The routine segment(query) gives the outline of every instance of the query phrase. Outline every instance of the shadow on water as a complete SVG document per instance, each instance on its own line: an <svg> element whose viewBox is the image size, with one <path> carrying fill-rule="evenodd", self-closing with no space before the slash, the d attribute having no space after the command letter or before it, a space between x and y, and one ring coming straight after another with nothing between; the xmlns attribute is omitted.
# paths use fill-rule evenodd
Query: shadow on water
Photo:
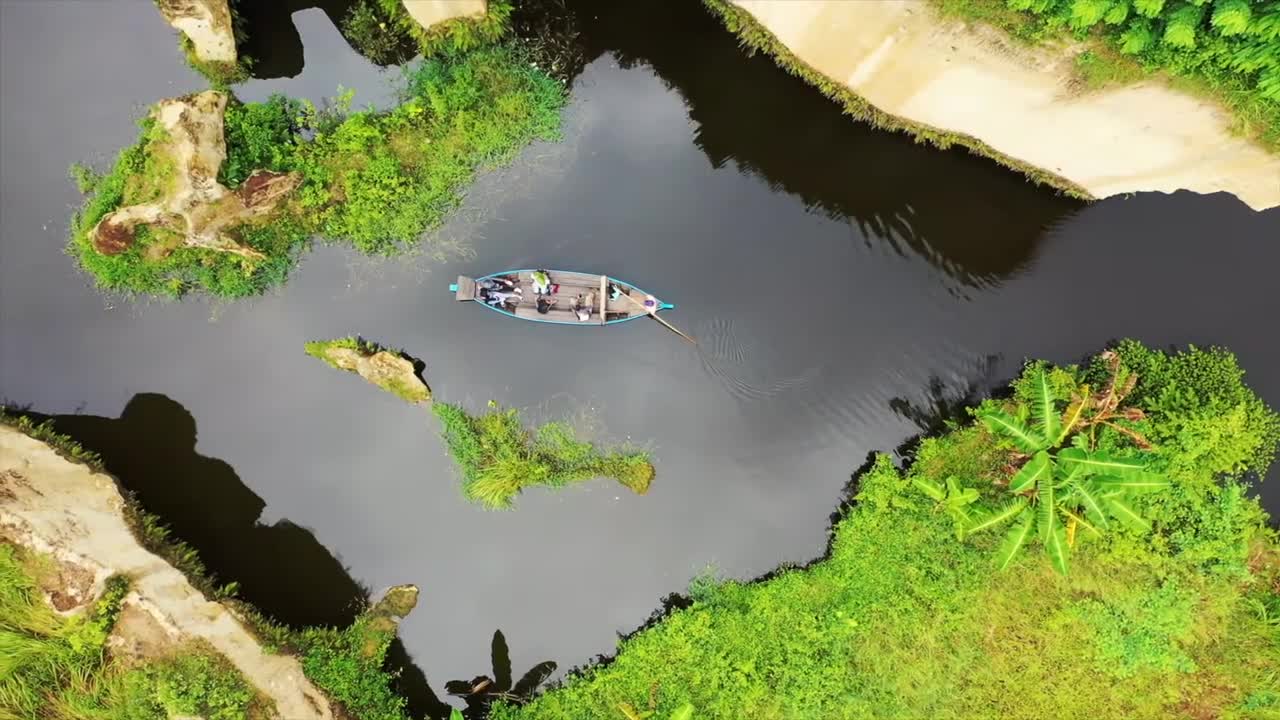
<svg viewBox="0 0 1280 720"><path fill-rule="evenodd" d="M698 2L666 4L660 13L644 0L624 0L610 4L571 0L568 4L577 14L587 58L611 52L622 66L648 65L684 98L691 119L697 124L695 142L717 169L731 162L833 218L853 221L866 236L876 235L902 254L908 247L962 283L983 285L1010 275L1030 261L1043 228L1080 209L1081 203L1035 187L1015 172L995 170L991 162L959 150L943 152L850 120L839 107L805 82L788 74L762 53L748 59L736 39Z"/></svg>
<svg viewBox="0 0 1280 720"><path fill-rule="evenodd" d="M258 79L294 77L302 73L304 65L304 44L291 16L298 12L311 9L321 9L340 34L343 29L343 21L352 7L356 4L355 0L238 0L237 11L244 24L246 36L239 44L238 50L243 55L252 58L251 76ZM416 54L415 48L405 44L392 64L404 63ZM355 52L361 52L343 32L343 36Z"/></svg>
<svg viewBox="0 0 1280 720"><path fill-rule="evenodd" d="M467 720L480 720L486 717L493 702L502 699L511 702L519 702L529 699L556 670L557 664L551 661L543 661L533 666L514 682L509 647L502 630L496 630L491 641L491 660L493 676L481 675L468 681L458 680L447 682L445 688L449 694L463 698L466 704L463 714Z"/></svg>
<svg viewBox="0 0 1280 720"><path fill-rule="evenodd" d="M51 416L23 412L37 422L52 420L54 428L101 456L104 465L147 511L159 516L170 528L174 537L195 548L209 571L221 582L234 581L240 585L238 596L275 620L292 627L349 625L367 604L370 591L354 579L347 568L307 529L284 519L268 526L258 522L266 503L244 484L230 464L196 452L197 426L188 409L162 394L140 393L129 401L118 419L76 413ZM396 640L389 651L388 668L398 672L397 690L407 698L414 716L448 717L450 707L439 699L400 641Z"/></svg>

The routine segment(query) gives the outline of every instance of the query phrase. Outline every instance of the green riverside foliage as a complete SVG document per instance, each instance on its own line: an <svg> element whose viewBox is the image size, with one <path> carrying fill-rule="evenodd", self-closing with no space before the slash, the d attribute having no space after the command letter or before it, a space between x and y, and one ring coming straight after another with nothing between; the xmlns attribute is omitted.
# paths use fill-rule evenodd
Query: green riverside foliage
<svg viewBox="0 0 1280 720"><path fill-rule="evenodd" d="M509 45L425 61L407 72L399 106L389 111L347 111L351 94L344 95L335 108L321 111L307 102L277 96L264 103L230 103L225 118L227 157L219 178L233 188L255 168L300 172L304 184L269 222L250 223L230 230L241 242L265 254L267 260L255 262L234 254L181 246L167 253L155 251L175 241L176 233L140 229L133 246L116 256L95 251L87 235L102 217L119 207L157 199L173 170L148 149L166 135L148 118L138 142L122 151L111 170L91 183L91 195L72 221L69 251L104 290L174 296L196 289L227 298L254 295L283 282L313 235L351 243L364 253L388 255L407 249L457 205L476 170L509 162L523 146L536 139L556 139L565 95L563 85L526 62L524 50ZM80 171L77 178L92 179Z"/></svg>
<svg viewBox="0 0 1280 720"><path fill-rule="evenodd" d="M1183 86L1208 94L1224 104L1234 113L1241 132L1280 152L1280 3L1273 0L932 0L946 14L994 24L1021 39L1034 42L1073 34L1076 40L1092 40L1092 48L1077 57L1077 66L1089 86L1131 82L1150 72L1164 71L1184 80Z"/></svg>
<svg viewBox="0 0 1280 720"><path fill-rule="evenodd" d="M42 559L7 543L0 543L0 718L65 718L79 720L161 720L180 715L199 715L210 720L247 720L262 703L244 680L226 660L198 647L187 648L171 657L124 666L108 658L104 648L130 584L123 576L109 579L102 595L87 613L67 618L54 614L34 580Z"/></svg>
<svg viewBox="0 0 1280 720"><path fill-rule="evenodd" d="M980 420L923 441L905 471L881 454L858 479L856 503L835 523L829 556L803 569L785 568L758 582L699 580L692 587L692 604L625 639L611 663L592 665L525 706L497 706L492 720L665 718L690 705L696 719L995 718L1265 718L1280 714L1280 634L1275 629L1280 610L1280 548L1256 500L1242 494L1242 474L1275 456L1278 418L1243 384L1233 357L1220 349L1167 355L1127 341L1109 355L1077 368L1030 364L1008 401L988 401L974 413L1033 402L1048 390L1054 402L1070 404L1082 383L1103 393L1114 376L1122 388L1137 379L1125 402L1145 411L1082 429L1099 452L1118 453L1137 444L1132 432L1152 441L1141 455L1151 471L1170 480L1168 489L1130 499L1152 528L1140 533L1119 525L1105 534L1077 533L1069 575L1060 575L1042 553L1020 553L1000 572L990 560L1002 539L989 533L954 542L952 516L917 490L920 480L941 485L951 476L958 493L973 490L984 504L1007 498L1014 452ZM1201 517L1187 523L1192 506Z"/></svg>
<svg viewBox="0 0 1280 720"><path fill-rule="evenodd" d="M646 493L655 473L647 453L628 451L601 451L588 442L577 440L571 427L561 422L546 423L533 431L526 430L516 409L501 409L491 400L487 414L471 415L459 406L436 402L432 409L442 423L444 439L463 476L463 492L466 498L489 509L509 509L523 488L539 485L557 488L596 477L610 477L639 494Z"/></svg>
<svg viewBox="0 0 1280 720"><path fill-rule="evenodd" d="M1137 375L1121 369L1119 355L1109 351L1105 356L1110 372L1104 387L1095 395L1084 385L1070 389L1072 401L1063 412L1057 406L1057 394L1062 392L1062 373L1053 376L1040 365L1029 371L1018 392L1028 399L1011 403L1011 408L988 402L976 412L977 417L1011 452L1010 467L1017 467L1002 483L1009 497L996 507L981 509L974 506L980 495L976 488L961 488L955 476L948 476L945 487L926 477L914 477L912 483L955 519L958 539L1012 523L995 557L996 565L1003 571L1035 535L1058 572L1067 574L1068 559L1077 531L1100 535L1116 523L1144 533L1152 526L1132 505L1132 495L1166 489L1170 481L1148 471L1148 459L1134 452L1116 453L1100 449L1097 428L1112 429L1134 442L1139 450L1151 449L1148 439L1120 423L1142 420L1142 410L1119 406L1137 382Z"/></svg>
<svg viewBox="0 0 1280 720"><path fill-rule="evenodd" d="M359 720L408 720L405 711L406 700L391 690L391 677L383 668L387 652L395 636L394 630L383 630L366 614L346 629L310 628L297 632L293 641L298 648L303 669L308 678L340 703Z"/></svg>
<svg viewBox="0 0 1280 720"><path fill-rule="evenodd" d="M1089 201L1094 197L1083 187L1065 178L1002 153L976 137L944 131L884 112L847 88L842 82L829 78L807 64L793 53L769 31L757 22L750 13L727 0L703 0L704 5L719 17L727 29L738 36L742 45L752 52L762 51L768 54L786 71L801 78L818 89L827 97L839 103L847 114L878 128L908 133L918 142L929 143L941 149L959 146L1020 172L1034 182L1050 186L1069 196Z"/></svg>

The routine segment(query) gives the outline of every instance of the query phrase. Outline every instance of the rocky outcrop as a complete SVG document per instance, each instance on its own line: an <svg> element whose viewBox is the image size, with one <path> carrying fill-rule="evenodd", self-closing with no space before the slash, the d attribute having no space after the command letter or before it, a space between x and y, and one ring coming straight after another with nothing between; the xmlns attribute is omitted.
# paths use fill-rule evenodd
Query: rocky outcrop
<svg viewBox="0 0 1280 720"><path fill-rule="evenodd" d="M418 374L415 362L401 353L388 350L356 338L345 338L332 341L308 342L306 346L306 353L323 360L334 368L356 373L369 382L411 403L419 404L431 401L431 390Z"/></svg>
<svg viewBox="0 0 1280 720"><path fill-rule="evenodd" d="M938 17L927 4L911 0L729 0L769 31L801 64L835 82L904 124L958 135L961 142L1011 164L1039 167L1098 198L1129 192L1191 190L1202 193L1231 192L1256 210L1280 205L1280 156L1232 134L1226 110L1155 81L1087 93L1076 88L1072 58L1062 51L1036 50L1014 45L996 31Z"/></svg>
<svg viewBox="0 0 1280 720"><path fill-rule="evenodd" d="M237 64L236 43L233 30L231 11L227 0L157 0L157 4L166 21L190 40L195 58L204 63Z"/></svg>
<svg viewBox="0 0 1280 720"><path fill-rule="evenodd" d="M273 213L284 198L301 184L301 176L295 173L254 172L235 192L217 182L218 173L226 156L223 120L228 95L215 90L162 101L153 110L152 117L167 134L167 140L150 142L147 152L163 155L172 169L172 176L158 201L120 208L104 216L91 231L89 240L100 253L109 254L123 252L133 244L136 228L143 224L170 231L176 238L174 242L157 244L148 251L164 255L179 246L196 247L237 254L249 259L262 259L261 253L240 243L227 232L230 228Z"/></svg>
<svg viewBox="0 0 1280 720"><path fill-rule="evenodd" d="M267 653L241 620L222 604L210 601L177 569L143 547L131 531L125 514L126 505L113 478L60 456L53 448L11 427L0 424L0 533L4 539L52 557L67 580L50 600L59 610L74 611L100 595L109 576L126 575L131 583L110 641L113 651L140 657L159 656L194 641L222 655L254 686L275 704L276 716L293 720L331 720L336 716L328 699L306 678L296 657Z"/></svg>
<svg viewBox="0 0 1280 720"><path fill-rule="evenodd" d="M459 18L475 18L482 17L487 11L487 0L402 0L404 8L410 16L425 29L429 29L435 25Z"/></svg>

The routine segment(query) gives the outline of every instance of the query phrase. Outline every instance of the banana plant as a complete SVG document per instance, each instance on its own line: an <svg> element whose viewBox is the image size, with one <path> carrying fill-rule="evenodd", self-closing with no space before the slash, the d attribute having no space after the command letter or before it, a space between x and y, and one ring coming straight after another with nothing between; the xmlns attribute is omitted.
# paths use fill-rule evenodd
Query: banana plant
<svg viewBox="0 0 1280 720"><path fill-rule="evenodd" d="M1066 575L1070 550L1079 529L1098 535L1117 524L1146 532L1151 526L1130 504L1131 495L1167 488L1169 481L1148 471L1146 462L1137 456L1120 455L1094 450L1089 436L1075 431L1098 424L1111 424L1118 401L1091 402L1087 392L1060 413L1047 373L1040 367L1030 378L1034 392L1030 415L1033 423L994 407L978 412L978 419L994 433L1013 444L1016 469L1004 487L1010 497L1002 506L988 512L970 507L977 501L977 491L961 489L953 478L948 478L946 489L927 479L915 478L912 482L955 518L959 538L1010 525L995 557L995 565L1004 570L1028 543L1038 539L1056 571ZM1112 384L1104 394L1110 397L1126 394L1133 381L1123 393L1117 393L1115 380L1117 364L1113 364ZM1106 412L1088 414L1090 407Z"/></svg>

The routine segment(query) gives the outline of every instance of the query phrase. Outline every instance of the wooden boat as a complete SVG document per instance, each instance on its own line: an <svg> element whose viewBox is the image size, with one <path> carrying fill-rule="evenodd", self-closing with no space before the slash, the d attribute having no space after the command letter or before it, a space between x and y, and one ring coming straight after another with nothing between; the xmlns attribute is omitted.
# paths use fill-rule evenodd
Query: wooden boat
<svg viewBox="0 0 1280 720"><path fill-rule="evenodd" d="M546 312L541 314L537 308L538 295L534 293L533 269L507 271L475 278L461 276L449 287L458 301L477 301L482 305L502 314L531 321L573 325L610 325L652 315L676 306L660 300L631 284L603 275L566 271L546 270L551 280L553 292L547 295L555 304ZM492 304L482 297L482 288L489 280L512 281L521 291L505 304ZM580 318L575 308L580 305L585 309L585 320Z"/></svg>

